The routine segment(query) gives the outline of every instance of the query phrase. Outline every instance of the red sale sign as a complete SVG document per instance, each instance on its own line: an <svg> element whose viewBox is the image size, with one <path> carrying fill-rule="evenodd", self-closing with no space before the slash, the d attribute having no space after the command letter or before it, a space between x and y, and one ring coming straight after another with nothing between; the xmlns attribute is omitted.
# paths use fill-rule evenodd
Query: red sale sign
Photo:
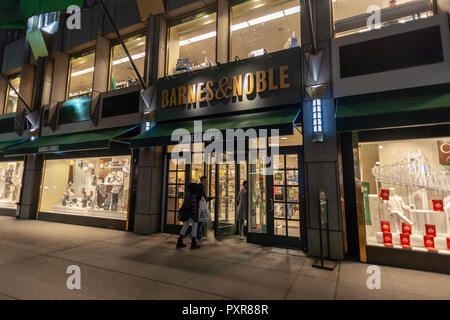
<svg viewBox="0 0 450 320"><path fill-rule="evenodd" d="M391 231L390 226L390 222L388 221L381 221L381 232L386 233L390 233Z"/></svg>
<svg viewBox="0 0 450 320"><path fill-rule="evenodd" d="M401 234L400 237L400 241L403 248L411 248L410 235L411 234Z"/></svg>
<svg viewBox="0 0 450 320"><path fill-rule="evenodd" d="M424 245L426 249L434 251L436 250L435 248L435 244L434 237L429 235L425 235L424 238Z"/></svg>
<svg viewBox="0 0 450 320"><path fill-rule="evenodd" d="M443 200L432 200L432 205L433 211L439 212L443 212L444 211L444 207Z"/></svg>
<svg viewBox="0 0 450 320"><path fill-rule="evenodd" d="M387 233L383 233L383 242L385 246L393 246L393 242L392 233L388 232Z"/></svg>
<svg viewBox="0 0 450 320"><path fill-rule="evenodd" d="M447 247L449 251L450 249L450 238L447 238Z"/></svg>
<svg viewBox="0 0 450 320"><path fill-rule="evenodd" d="M403 222L402 223L402 232L403 234L407 234L411 235L412 233L412 226L410 224Z"/></svg>
<svg viewBox="0 0 450 320"><path fill-rule="evenodd" d="M390 190L388 189L380 189L379 195L380 199L388 201L390 197Z"/></svg>
<svg viewBox="0 0 450 320"><path fill-rule="evenodd" d="M431 225L425 224L426 235L436 237L436 227L435 225Z"/></svg>

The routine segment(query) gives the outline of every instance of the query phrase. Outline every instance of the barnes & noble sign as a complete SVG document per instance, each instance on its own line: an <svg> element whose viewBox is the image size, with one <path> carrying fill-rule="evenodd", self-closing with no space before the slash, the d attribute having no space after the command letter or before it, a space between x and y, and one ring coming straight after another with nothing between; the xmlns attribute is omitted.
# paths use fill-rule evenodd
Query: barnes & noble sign
<svg viewBox="0 0 450 320"><path fill-rule="evenodd" d="M165 121L177 119L197 118L210 115L253 110L255 109L299 103L301 102L302 85L301 58L300 48L295 48L263 56L247 59L197 71L180 74L172 77L158 79L158 88L157 115L158 121Z"/></svg>

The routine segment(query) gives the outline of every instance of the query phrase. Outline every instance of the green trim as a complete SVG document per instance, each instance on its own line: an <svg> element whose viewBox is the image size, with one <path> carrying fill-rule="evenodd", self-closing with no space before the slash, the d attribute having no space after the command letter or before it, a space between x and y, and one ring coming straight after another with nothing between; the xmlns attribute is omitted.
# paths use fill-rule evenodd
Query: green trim
<svg viewBox="0 0 450 320"><path fill-rule="evenodd" d="M0 142L0 152L2 152L7 148L17 145L27 140L28 139L18 139L20 140L16 140L6 141Z"/></svg>
<svg viewBox="0 0 450 320"><path fill-rule="evenodd" d="M61 108L59 118L59 124L65 124L78 122L90 120L91 111L92 97L90 96L85 96L77 98L68 100L64 102Z"/></svg>
<svg viewBox="0 0 450 320"><path fill-rule="evenodd" d="M126 127L93 131L41 137L33 141L29 140L29 141L14 147L5 150L5 155L22 155L40 153L68 152L99 149L109 149L112 140L121 136L135 128L135 127Z"/></svg>
<svg viewBox="0 0 450 320"><path fill-rule="evenodd" d="M257 129L266 128L279 128L281 135L293 133L293 123L299 111L299 106L290 106L290 107L275 111L256 113L225 117L221 117L203 120L202 125L203 132L209 129L217 129L223 132L227 129L246 129L253 128ZM138 148L150 146L154 146L172 144L171 137L174 130L181 128L187 129L190 134L194 133L194 121L182 121L169 123L160 124L137 136L131 139L131 148Z"/></svg>
<svg viewBox="0 0 450 320"><path fill-rule="evenodd" d="M168 22L168 28L176 26L193 20L198 19L210 14L217 13L217 6L214 6L210 8L191 15L184 16L177 18Z"/></svg>
<svg viewBox="0 0 450 320"><path fill-rule="evenodd" d="M337 99L336 119L352 118L388 114L401 113L405 112L429 110L450 107L450 84L409 89L365 95Z"/></svg>

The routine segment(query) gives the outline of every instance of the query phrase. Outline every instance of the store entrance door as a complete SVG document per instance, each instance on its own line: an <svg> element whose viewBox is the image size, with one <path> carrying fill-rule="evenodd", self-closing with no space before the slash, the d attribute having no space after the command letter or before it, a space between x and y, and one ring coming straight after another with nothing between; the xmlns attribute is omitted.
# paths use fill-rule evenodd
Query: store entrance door
<svg viewBox="0 0 450 320"><path fill-rule="evenodd" d="M267 174L267 169L266 164L258 160L256 164L249 166L249 191L250 195L249 200L249 231L248 238L249 242L290 247L305 248L305 227L303 209L304 211L302 180L303 182L302 147L286 147L280 148L280 152L274 166L273 174Z"/></svg>

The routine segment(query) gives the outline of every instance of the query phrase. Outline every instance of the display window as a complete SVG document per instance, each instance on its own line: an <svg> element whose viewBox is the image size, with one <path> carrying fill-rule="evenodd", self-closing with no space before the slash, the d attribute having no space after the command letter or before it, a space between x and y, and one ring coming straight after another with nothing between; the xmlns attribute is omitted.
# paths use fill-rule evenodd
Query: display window
<svg viewBox="0 0 450 320"><path fill-rule="evenodd" d="M361 179L361 186L364 203L364 212L367 246L387 246L405 250L432 251L444 254L450 254L450 137L446 138L413 140L371 143L363 143L359 145L359 159Z"/></svg>
<svg viewBox="0 0 450 320"><path fill-rule="evenodd" d="M408 22L429 17L433 15L433 0L360 0L356 1L352 0L332 0L333 10L333 14L336 36L343 36L360 32L370 31L373 28L368 26L368 21L369 15L376 17L375 10L380 10L380 22L373 18L374 28L380 28L389 25ZM385 17L390 17L387 21Z"/></svg>
<svg viewBox="0 0 450 320"><path fill-rule="evenodd" d="M252 0L244 1L240 0L235 2L231 9L231 57L234 61L235 57L242 59L262 55L266 52L269 53L300 46L301 45L300 18L300 0Z"/></svg>
<svg viewBox="0 0 450 320"><path fill-rule="evenodd" d="M111 68L109 90L115 90L125 88L139 84L138 77L133 68L129 59L124 50L122 45L120 43L112 46L111 57ZM145 50L146 38L144 34L140 34L138 35L127 38L124 42L140 74L143 75L144 71Z"/></svg>
<svg viewBox="0 0 450 320"><path fill-rule="evenodd" d="M167 73L170 75L182 73L201 69L215 65L216 53L216 22L217 16L215 9L175 21L169 24L168 35L167 56Z"/></svg>
<svg viewBox="0 0 450 320"><path fill-rule="evenodd" d="M71 58L70 62L69 71L68 91L67 95L68 99L78 98L82 96L91 95L92 91L95 57L95 51L90 51Z"/></svg>
<svg viewBox="0 0 450 320"><path fill-rule="evenodd" d="M24 166L24 161L12 161L10 162L0 162L0 208L16 209L20 196Z"/></svg>
<svg viewBox="0 0 450 320"><path fill-rule="evenodd" d="M130 156L113 156L111 157L53 160L46 160L40 205L40 211L53 213L79 215L102 218L127 220L129 194L130 174Z"/></svg>
<svg viewBox="0 0 450 320"><path fill-rule="evenodd" d="M9 86L8 85L6 100L5 106L3 112L4 114L15 113L17 109L18 97L18 96L14 90ZM15 88L17 92L19 92L20 84L20 79L21 81L20 75L16 75L14 76L9 78L11 85Z"/></svg>

